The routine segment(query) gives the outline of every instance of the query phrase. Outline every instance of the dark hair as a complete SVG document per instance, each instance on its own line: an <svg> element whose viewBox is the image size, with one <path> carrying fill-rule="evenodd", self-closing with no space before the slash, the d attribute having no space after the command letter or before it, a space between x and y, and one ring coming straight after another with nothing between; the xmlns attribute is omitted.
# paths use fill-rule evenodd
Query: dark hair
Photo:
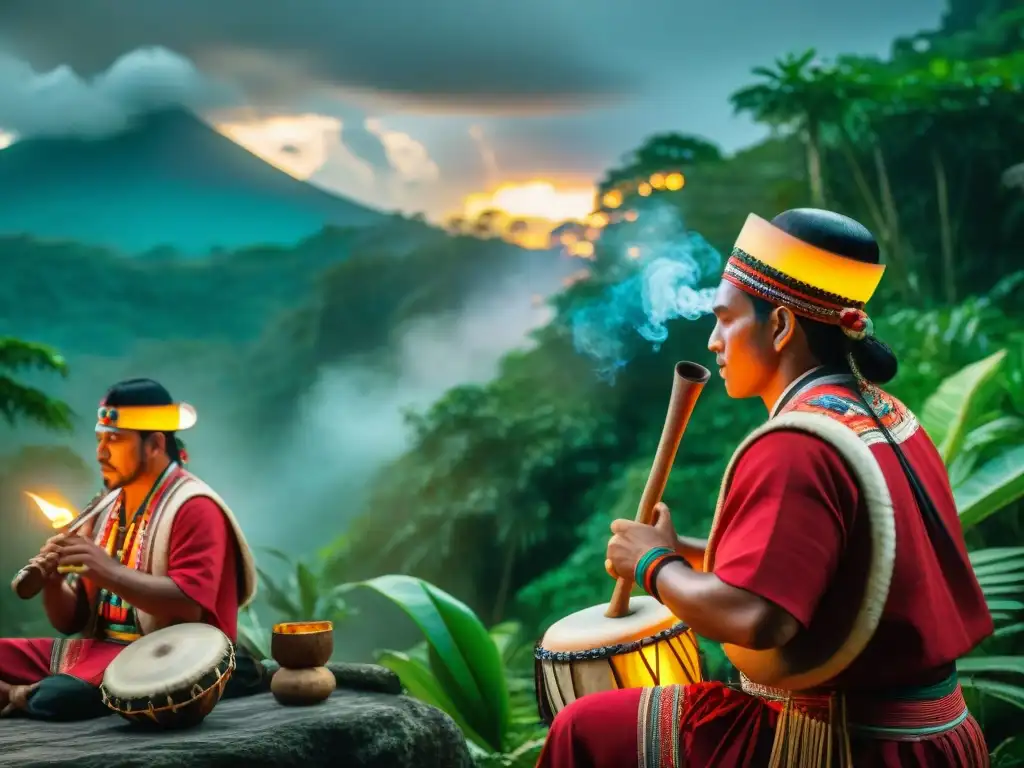
<svg viewBox="0 0 1024 768"><path fill-rule="evenodd" d="M136 378L120 382L112 386L107 392L103 400L103 404L116 407L127 406L149 406L172 405L174 401L167 389L154 380L142 378ZM165 439L165 451L170 460L180 463L181 459L178 442L175 431L162 432ZM144 431L139 431L141 437L144 442L154 432Z"/></svg>
<svg viewBox="0 0 1024 768"><path fill-rule="evenodd" d="M786 211L773 218L772 224L806 243L857 261L877 264L880 260L879 247L871 232L855 220L837 213L816 209L805 208ZM872 383L883 384L892 380L898 371L898 360L889 346L871 336L859 341L849 339L838 326L818 322L797 314L797 320L807 339L810 352L822 365L833 368L849 368L848 354L852 358L863 377ZM761 321L766 320L775 306L766 300L751 295L755 316Z"/></svg>

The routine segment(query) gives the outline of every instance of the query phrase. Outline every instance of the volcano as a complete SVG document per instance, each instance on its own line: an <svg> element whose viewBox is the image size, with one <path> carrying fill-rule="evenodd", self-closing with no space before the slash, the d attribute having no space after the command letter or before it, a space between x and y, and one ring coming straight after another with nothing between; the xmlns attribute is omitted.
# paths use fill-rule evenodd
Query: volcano
<svg viewBox="0 0 1024 768"><path fill-rule="evenodd" d="M189 112L174 110L148 115L124 133L104 138L36 138L17 142L0 152L0 235L23 235L110 247L129 255L169 247L186 254L202 254L219 247L227 249L262 244L290 245L329 225L344 227L371 226L383 222L387 215L328 192L286 174L215 131Z"/></svg>

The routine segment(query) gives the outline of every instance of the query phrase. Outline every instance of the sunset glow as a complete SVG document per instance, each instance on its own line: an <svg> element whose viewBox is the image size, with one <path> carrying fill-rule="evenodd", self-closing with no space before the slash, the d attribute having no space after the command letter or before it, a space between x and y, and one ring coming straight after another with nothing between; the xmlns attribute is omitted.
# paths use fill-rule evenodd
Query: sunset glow
<svg viewBox="0 0 1024 768"><path fill-rule="evenodd" d="M520 184L504 184L491 192L471 195L464 200L462 215L468 218L475 218L488 209L499 211L512 218L541 219L553 222L584 219L592 212L594 205L594 187L560 188L548 181L535 180Z"/></svg>
<svg viewBox="0 0 1024 768"><path fill-rule="evenodd" d="M347 124L337 117L307 113L263 118L221 120L214 125L220 133L282 171L300 180L307 180L333 193L354 199L377 208L407 210L422 198L424 185L434 184L439 180L440 170L424 145L409 134L389 128L380 119L368 118L360 125ZM374 166L346 144L354 134L357 146L378 140L386 158L383 168L376 152L371 149Z"/></svg>
<svg viewBox="0 0 1024 768"><path fill-rule="evenodd" d="M501 185L489 192L472 194L464 199L462 209L456 215L472 232L474 223L489 218L488 228L490 235L497 235L524 248L539 249L552 247L550 235L554 228L568 220L584 222L594 218L593 212L595 191L592 187L574 186L561 187L549 181L535 180L524 183L509 183Z"/></svg>
<svg viewBox="0 0 1024 768"><path fill-rule="evenodd" d="M342 122L336 118L315 114L289 115L256 120L218 123L214 126L218 132L234 141L265 161L296 178L307 179L324 165L333 144L337 142Z"/></svg>
<svg viewBox="0 0 1024 768"><path fill-rule="evenodd" d="M233 118L214 122L216 130L270 164L296 178L306 180L316 176L316 182L333 189L331 176L341 169L349 185L337 191L363 199L376 188L373 170L351 154L344 143L345 127L339 118L308 113L264 118ZM587 227L598 230L607 224L607 215L594 212L595 188L587 184L561 184L543 179L499 184L488 191L467 195L452 217L463 221L462 231L488 237L500 237L527 248L549 248L551 230L566 220L585 222ZM380 120L371 118L362 127L380 139L399 184L429 184L440 180L440 170L423 145L409 134L387 129ZM591 244L584 242L575 248L577 255L586 257Z"/></svg>

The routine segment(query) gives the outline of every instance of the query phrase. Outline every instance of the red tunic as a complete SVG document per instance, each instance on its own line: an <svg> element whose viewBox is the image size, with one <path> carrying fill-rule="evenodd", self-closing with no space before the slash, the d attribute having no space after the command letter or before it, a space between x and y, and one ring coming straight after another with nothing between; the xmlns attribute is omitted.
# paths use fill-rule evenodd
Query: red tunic
<svg viewBox="0 0 1024 768"><path fill-rule="evenodd" d="M210 498L196 497L182 505L173 522L169 540L168 575L183 592L203 609L203 620L221 630L234 641L237 635L238 589L237 551L232 530L221 509ZM31 639L0 639L0 681L16 685L33 684L54 673L65 673L95 685L99 684L107 667L124 646L104 640L86 639L75 641L61 669L51 668L55 640L48 638Z"/></svg>
<svg viewBox="0 0 1024 768"><path fill-rule="evenodd" d="M817 437L794 431L776 431L759 437L738 460L723 506L713 571L722 581L761 596L790 612L803 626L839 620L855 610L870 543L866 512L858 486L836 449ZM896 532L896 553L891 587L878 630L862 653L832 684L850 695L905 686L926 686L948 677L953 663L991 633L994 626L970 564L945 467L932 442L899 402L886 396L887 424L936 507L955 544L951 547L932 541L895 452L877 430L869 444L887 482L893 502ZM666 720L667 697L660 702L661 748L676 740L685 765L736 768L768 764L780 705L714 683L686 686L674 717ZM556 768L610 768L636 764L641 747L637 722L642 690L634 689L586 695L558 714L538 766ZM910 740L853 738L853 764L898 768L987 764L987 751L977 723L969 717L954 728L933 736ZM794 409L823 412L844 406L834 395L850 394L841 388L813 386L794 399ZM845 421L858 432L875 428L869 416ZM950 698L962 701L958 688Z"/></svg>
<svg viewBox="0 0 1024 768"><path fill-rule="evenodd" d="M847 614L856 603L870 540L866 517L855 480L836 450L817 438L804 433L781 431L764 434L741 458L725 504L722 539L716 554L714 573L725 582L758 595L784 608L806 627L813 621L832 622ZM896 520L896 556L889 596L875 636L837 681L846 690L926 684L946 676L950 664L968 652L992 632L992 621L966 553L957 513L941 458L924 431L920 429L900 446L952 533L956 549L933 546L911 490L893 451L885 442L870 446L888 482Z"/></svg>

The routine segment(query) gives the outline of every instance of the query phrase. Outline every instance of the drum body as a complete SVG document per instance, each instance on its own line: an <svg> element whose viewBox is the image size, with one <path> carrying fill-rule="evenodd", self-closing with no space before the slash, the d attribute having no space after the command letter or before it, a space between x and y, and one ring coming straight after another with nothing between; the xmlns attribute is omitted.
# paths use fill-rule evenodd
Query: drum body
<svg viewBox="0 0 1024 768"><path fill-rule="evenodd" d="M642 596L630 599L631 614L612 620L605 617L606 604L597 605L569 616L552 626L535 648L535 677L539 715L549 726L558 712L577 698L600 691L702 682L704 678L702 659L695 633L653 598Z"/></svg>
<svg viewBox="0 0 1024 768"><path fill-rule="evenodd" d="M235 668L234 646L223 632L209 625L196 623L176 625L149 634L127 646L112 662L105 673L101 688L104 703L112 710L134 724L145 727L167 729L188 728L200 724L218 703Z"/></svg>

